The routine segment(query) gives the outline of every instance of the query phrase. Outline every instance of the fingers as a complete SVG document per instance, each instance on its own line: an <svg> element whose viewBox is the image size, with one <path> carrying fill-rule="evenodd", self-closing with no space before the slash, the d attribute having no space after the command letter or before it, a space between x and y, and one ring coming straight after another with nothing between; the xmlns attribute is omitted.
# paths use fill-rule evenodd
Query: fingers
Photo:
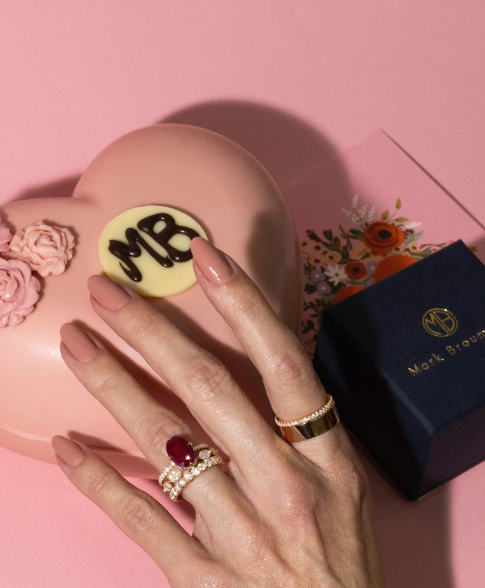
<svg viewBox="0 0 485 588"><path fill-rule="evenodd" d="M51 442L56 453L58 464L73 484L109 516L122 531L150 555L154 559L169 578L174 576L176 571L185 565L189 570L206 560L204 548L191 537L154 498L132 485L85 445L75 443L61 436L54 436Z"/></svg>
<svg viewBox="0 0 485 588"><path fill-rule="evenodd" d="M239 470L245 479L260 475L260 467L254 458L272 460L276 454L275 444L281 441L268 425L220 361L192 341L169 320L139 296L127 292L103 276L92 276L87 282L91 292L93 308L116 332L141 354L150 366L160 375L185 403L201 424L237 464Z"/></svg>
<svg viewBox="0 0 485 588"><path fill-rule="evenodd" d="M282 322L270 306L258 288L234 261L228 258L204 239L197 238L192 241L192 249L198 281L213 305L231 327L263 377L274 412L282 419L291 420L312 412L325 403L325 392L314 370L308 355L293 332Z"/></svg>
<svg viewBox="0 0 485 588"><path fill-rule="evenodd" d="M216 309L233 330L262 376L272 408L279 418L285 420L293 420L314 412L326 403L326 393L313 368L312 362L296 336L279 318L251 279L233 260L221 252L204 239L196 238L190 243L194 259L194 268L199 283L207 296ZM342 427L338 426L325 434L326 449L322 444L322 436L294 444L302 454L315 456L315 451L327 453L348 445L343 439L346 435Z"/></svg>
<svg viewBox="0 0 485 588"><path fill-rule="evenodd" d="M104 405L132 438L150 462L161 472L171 462L165 451L166 442L172 435L181 435L196 444L189 428L183 420L160 404L139 385L130 373L123 368L120 363L89 334L70 323L61 326L61 354L66 364L88 391ZM231 508L236 509L238 497L234 483L218 466L204 472L184 487L183 495L201 515L204 520L211 518L216 508L227 502ZM215 525L219 519L214 519Z"/></svg>

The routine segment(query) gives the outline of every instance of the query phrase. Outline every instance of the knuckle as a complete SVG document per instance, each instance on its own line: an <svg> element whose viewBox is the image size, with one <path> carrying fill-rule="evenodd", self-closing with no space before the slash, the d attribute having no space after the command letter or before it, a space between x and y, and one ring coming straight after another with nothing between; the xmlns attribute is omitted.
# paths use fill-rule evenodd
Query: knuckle
<svg viewBox="0 0 485 588"><path fill-rule="evenodd" d="M114 393L120 386L119 382L117 378L110 374L106 373L101 376L98 380L96 384L96 390L97 394L101 397L108 397Z"/></svg>
<svg viewBox="0 0 485 588"><path fill-rule="evenodd" d="M314 520L315 514L318 504L320 491L316 484L312 479L310 475L304 476L293 471L287 473L283 481L280 486L279 498L282 517L291 525L301 525L305 526Z"/></svg>
<svg viewBox="0 0 485 588"><path fill-rule="evenodd" d="M239 551L243 557L249 559L251 562L256 563L267 559L268 555L268 549L272 542L269 531L264 526L255 524L253 525L242 534L238 542L238 547Z"/></svg>
<svg viewBox="0 0 485 588"><path fill-rule="evenodd" d="M207 357L198 360L187 372L185 379L185 389L192 395L196 396L204 402L214 402L223 394L227 380L228 382L229 374L224 365L213 356L209 355Z"/></svg>
<svg viewBox="0 0 485 588"><path fill-rule="evenodd" d="M93 473L88 479L87 488L88 493L92 496L97 495L108 493L110 491L110 487L116 479L118 475L116 471L109 469L103 469L102 471L98 471Z"/></svg>
<svg viewBox="0 0 485 588"><path fill-rule="evenodd" d="M128 530L135 534L146 531L152 527L157 519L155 510L156 510L154 503L146 496L135 494L124 501L121 505L121 514L123 523Z"/></svg>
<svg viewBox="0 0 485 588"><path fill-rule="evenodd" d="M144 312L136 312L130 321L127 322L126 329L130 339L133 341L151 340L158 332L158 322L153 312L144 310Z"/></svg>
<svg viewBox="0 0 485 588"><path fill-rule="evenodd" d="M251 288L244 291L234 298L231 307L231 316L238 322L242 322L246 321L248 317L254 317L264 306L266 302L263 296L259 290Z"/></svg>
<svg viewBox="0 0 485 588"><path fill-rule="evenodd" d="M164 449L168 439L174 435L180 435L189 434L189 431L182 421L178 421L166 415L158 415L154 417L150 416L147 420L142 421L140 425L140 437L144 446L151 452L155 454L160 454Z"/></svg>
<svg viewBox="0 0 485 588"><path fill-rule="evenodd" d="M306 381L313 375L313 368L306 351L298 345L290 345L277 350L269 359L269 367L273 374L282 382L293 383L300 380Z"/></svg>
<svg viewBox="0 0 485 588"><path fill-rule="evenodd" d="M98 398L102 399L106 398L120 390L130 387L133 382L132 376L127 371L123 370L113 357L106 353L100 351L90 372L87 383L88 387Z"/></svg>

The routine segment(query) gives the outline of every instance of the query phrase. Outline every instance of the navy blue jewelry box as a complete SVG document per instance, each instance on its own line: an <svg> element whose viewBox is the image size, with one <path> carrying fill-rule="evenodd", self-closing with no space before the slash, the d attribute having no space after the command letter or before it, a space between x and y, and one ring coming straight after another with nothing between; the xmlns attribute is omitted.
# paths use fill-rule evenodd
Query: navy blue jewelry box
<svg viewBox="0 0 485 588"><path fill-rule="evenodd" d="M485 267L461 240L324 310L313 364L328 393L334 396L343 422L381 464L410 498L415 499L485 459Z"/></svg>

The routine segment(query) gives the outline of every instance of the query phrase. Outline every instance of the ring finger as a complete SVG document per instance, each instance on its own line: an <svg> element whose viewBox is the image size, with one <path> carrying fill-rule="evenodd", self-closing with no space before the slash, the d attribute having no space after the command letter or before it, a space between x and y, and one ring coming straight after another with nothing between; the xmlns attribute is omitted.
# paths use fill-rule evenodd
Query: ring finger
<svg viewBox="0 0 485 588"><path fill-rule="evenodd" d="M196 444L190 430L185 422L150 396L107 350L102 347L91 335L68 322L61 327L61 354L65 362L79 380L93 396L103 404L132 438L151 464L161 471L171 462L166 453L165 444L172 435L181 435ZM235 486L234 482L217 467L213 467L187 484L183 491L184 496L200 514L205 522L209 520L214 521L214 512L226 507L231 513L240 510L242 497ZM220 523L225 524L223 518Z"/></svg>

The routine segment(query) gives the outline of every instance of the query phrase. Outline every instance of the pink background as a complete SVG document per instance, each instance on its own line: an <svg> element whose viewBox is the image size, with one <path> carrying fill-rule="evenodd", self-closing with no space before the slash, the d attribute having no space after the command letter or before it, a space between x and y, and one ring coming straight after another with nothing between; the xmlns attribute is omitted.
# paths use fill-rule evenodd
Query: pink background
<svg viewBox="0 0 485 588"><path fill-rule="evenodd" d="M478 219L485 224L484 184L485 86L483 71L485 4L480 0L463 0L415 2L401 0L333 1L264 0L195 2L159 0L85 0L81 2L0 0L0 200L52 194L69 195L80 172L103 146L128 130L163 120L193 123L216 130L240 142L263 161L285 191L328 155L349 146L380 126ZM148 588L164 585L157 567L69 483L56 468L0 449L0 579L5 587L98 588L139 585ZM415 504L405 502L368 466L375 495L377 521L389 582L393 588L478 588L485 578L485 498L485 467L484 463ZM154 483L137 481L139 485L159 495Z"/></svg>

